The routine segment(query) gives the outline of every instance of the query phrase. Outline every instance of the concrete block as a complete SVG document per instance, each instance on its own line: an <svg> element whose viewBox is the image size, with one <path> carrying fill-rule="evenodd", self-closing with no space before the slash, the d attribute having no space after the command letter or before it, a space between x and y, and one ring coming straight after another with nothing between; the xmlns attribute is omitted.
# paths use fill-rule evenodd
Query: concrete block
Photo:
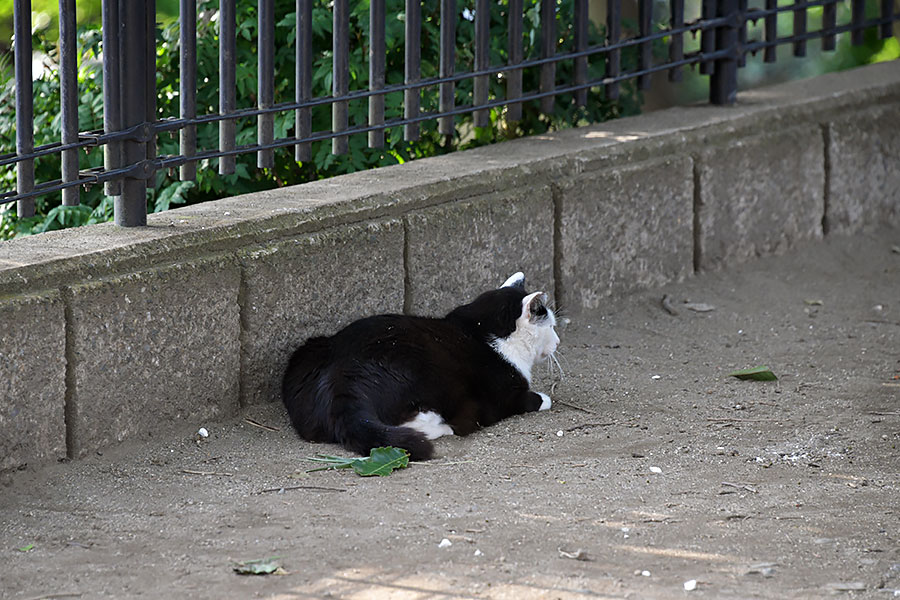
<svg viewBox="0 0 900 600"><path fill-rule="evenodd" d="M241 274L237 265L229 259L207 259L172 265L70 287L74 374L69 426L73 453L79 456L111 443L189 421L201 426L204 419L230 413L238 408L240 318L238 300Z"/></svg>
<svg viewBox="0 0 900 600"><path fill-rule="evenodd" d="M542 290L553 296L555 286L553 276L553 203L551 188L545 184L509 192L490 194L467 201L447 204L410 213L407 217L408 312L428 316L442 316L454 308L473 299L486 290L500 286L511 274L521 270L526 276L526 288L532 291Z"/></svg>
<svg viewBox="0 0 900 600"><path fill-rule="evenodd" d="M829 167L827 175L828 195L826 222L829 232L850 233L875 229L880 226L900 224L900 105L893 104L856 112L828 124L828 147Z"/></svg>
<svg viewBox="0 0 900 600"><path fill-rule="evenodd" d="M718 143L701 151L698 163L699 202L697 207L699 267L703 269L716 268L754 257L783 252L799 240L821 238L824 212L824 148L822 131L818 125L809 125Z"/></svg>
<svg viewBox="0 0 900 600"><path fill-rule="evenodd" d="M59 293L54 291L45 294L25 295L0 302L0 472L26 465L66 457L65 406L65 309Z"/></svg>
<svg viewBox="0 0 900 600"><path fill-rule="evenodd" d="M629 166L586 172L559 187L560 233L560 273L561 305L574 314L583 309L597 309L606 297L682 279L693 270L692 206L693 202L692 161L687 156L649 161Z"/></svg>
<svg viewBox="0 0 900 600"><path fill-rule="evenodd" d="M334 333L343 326L359 318L373 314L402 312L404 287L403 254L403 227L397 219L362 225L345 226L268 245L260 249L242 252L239 256L244 268L244 292L242 298L243 343L242 348L242 401L246 404L281 400L281 380L290 354L309 337Z"/></svg>

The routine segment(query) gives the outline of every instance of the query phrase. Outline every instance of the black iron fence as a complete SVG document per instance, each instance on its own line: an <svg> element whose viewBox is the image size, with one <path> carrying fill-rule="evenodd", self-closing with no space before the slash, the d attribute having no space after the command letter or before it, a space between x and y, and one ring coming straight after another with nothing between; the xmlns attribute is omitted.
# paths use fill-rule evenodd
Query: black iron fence
<svg viewBox="0 0 900 600"><path fill-rule="evenodd" d="M454 116L471 113L474 127L487 126L491 109L504 108L504 118L512 123L521 118L523 103L536 102L548 114L562 95L582 107L592 94L615 100L624 82L635 80L639 89L647 89L652 73L666 72L670 81L680 81L684 67L695 66L710 78L710 103L735 103L738 71L748 55L762 51L766 62L775 62L777 46L790 45L795 56L805 56L808 42L819 39L823 50L834 50L838 34L849 33L853 44L862 44L865 31L874 29L881 38L889 38L900 13L895 13L893 0L877 0L877 14L867 14L865 0L849 0L849 21L838 24L838 8L844 0L764 1L762 7L749 7L749 0L699 0L700 16L689 20L684 0L668 0L667 19L654 18L655 0L636 0L636 24L631 32L623 26L623 0L607 0L602 43L589 44L589 0L473 0L440 0L439 74L423 78L421 64L423 0L406 0L402 17L405 30L403 83L387 84L385 56L386 0L369 0L368 38L350 40L348 0L332 0L332 95L313 96L313 0L295 0L295 99L275 104L274 31L276 20L290 15L275 15L275 0L258 0L257 75L256 107L239 109L236 104L236 0L220 0L215 18L218 22L219 112L198 115L197 99L197 0L180 0L180 115L176 118L157 118L155 1L111 0L102 3L103 130L79 132L75 0L60 0L59 51L61 141L35 148L30 0L15 0L16 153L0 155L0 167L16 169L16 190L0 191L0 204L16 201L19 217L34 215L34 198L61 190L63 206L79 205L79 187L101 184L114 201L116 224L131 226L146 224L147 190L158 171L178 169L181 180L195 179L198 160L217 159L220 174L234 173L236 155L256 152L259 168L272 168L276 150L293 148L296 161L309 161L314 143L330 140L332 154L348 153L348 136L367 134L369 147L383 147L386 129L402 128L405 140L417 141L422 122L436 122L441 134L454 134ZM500 4L508 35L504 64L492 63L490 54L491 6ZM474 59L469 71L456 71L457 28L464 18L474 23ZM352 42L367 48L369 72L367 89L351 89L349 62ZM540 56L523 56L523 17L529 7L539 18ZM35 182L34 160L53 154L61 155L61 176L58 180ZM573 10L574 45L563 52L558 47L557 10ZM104 166L80 171L77 152L99 146L104 148ZM236 121L256 117L256 143L237 145ZM218 124L218 147L198 148L197 126ZM157 135L178 132L179 154L157 155ZM274 116L294 110L294 133L276 139ZM331 129L312 131L312 110L331 106ZM348 102L367 101L368 122L350 125ZM439 88L438 110L424 110L419 101L423 88ZM385 105L387 94L403 94L402 108L392 115ZM532 69L539 73L535 89L524 89L523 73ZM778 18L792 20L792 35L778 36ZM575 76L560 81L556 67L567 62ZM457 83L472 81L472 95L458 95ZM821 14L821 27L809 29L811 10ZM602 76L589 78L589 66L602 65ZM505 83L505 95L489 82L499 76ZM747 34L760 21L763 26L757 40ZM636 56L636 61L623 62L624 51Z"/></svg>

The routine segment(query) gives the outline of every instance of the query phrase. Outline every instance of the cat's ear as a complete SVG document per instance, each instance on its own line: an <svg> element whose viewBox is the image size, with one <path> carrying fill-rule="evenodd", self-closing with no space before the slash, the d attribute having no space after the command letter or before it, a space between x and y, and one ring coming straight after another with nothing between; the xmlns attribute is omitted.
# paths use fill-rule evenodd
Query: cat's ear
<svg viewBox="0 0 900 600"><path fill-rule="evenodd" d="M503 288L509 287L518 289L524 291L524 285L525 277L522 272L517 272L508 278L500 287Z"/></svg>
<svg viewBox="0 0 900 600"><path fill-rule="evenodd" d="M535 292L523 298L522 305L522 316L531 321L538 319L547 314L546 303L548 299L547 295L542 292Z"/></svg>

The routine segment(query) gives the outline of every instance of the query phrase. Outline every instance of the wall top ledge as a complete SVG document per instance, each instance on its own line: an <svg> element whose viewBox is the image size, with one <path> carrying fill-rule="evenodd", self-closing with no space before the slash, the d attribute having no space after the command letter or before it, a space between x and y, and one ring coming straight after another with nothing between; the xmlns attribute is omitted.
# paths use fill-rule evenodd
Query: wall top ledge
<svg viewBox="0 0 900 600"><path fill-rule="evenodd" d="M193 257L224 253L274 240L374 218L397 217L411 210L491 193L535 180L560 181L583 170L654 157L692 152L697 146L731 138L737 133L750 134L801 123L823 123L854 109L900 101L900 60L739 93L736 106L718 107L705 104L673 108L585 127L510 141L466 151L299 185L223 199L149 215L147 227L126 229L107 223L0 242L0 297L67 285L77 281L140 270Z"/></svg>

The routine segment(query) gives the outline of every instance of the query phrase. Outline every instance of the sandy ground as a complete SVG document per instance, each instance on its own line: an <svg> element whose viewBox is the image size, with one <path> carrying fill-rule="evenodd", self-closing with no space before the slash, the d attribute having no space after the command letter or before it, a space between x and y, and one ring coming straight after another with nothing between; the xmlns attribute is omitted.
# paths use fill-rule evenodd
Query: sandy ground
<svg viewBox="0 0 900 600"><path fill-rule="evenodd" d="M392 599L663 598L900 598L900 252L900 231L862 237L837 238L799 248L788 256L769 258L612 302L605 310L577 317L561 332L563 380L542 375L535 388L553 392L553 410L511 419L469 437L439 440L437 461L413 465L386 478L362 478L349 471L305 473L315 452L343 453L338 447L307 444L295 437L280 406L253 406L231 421L196 424L146 442L125 444L84 460L5 475L0 486L0 595L4 598L388 598ZM243 576L233 573L234 562L275 556L287 575ZM777 382L738 381L728 372L765 363L780 377ZM715 306L709 313L684 308L685 300ZM663 311L660 298L667 293L678 316ZM211 436L199 443L193 433L203 425Z"/></svg>

